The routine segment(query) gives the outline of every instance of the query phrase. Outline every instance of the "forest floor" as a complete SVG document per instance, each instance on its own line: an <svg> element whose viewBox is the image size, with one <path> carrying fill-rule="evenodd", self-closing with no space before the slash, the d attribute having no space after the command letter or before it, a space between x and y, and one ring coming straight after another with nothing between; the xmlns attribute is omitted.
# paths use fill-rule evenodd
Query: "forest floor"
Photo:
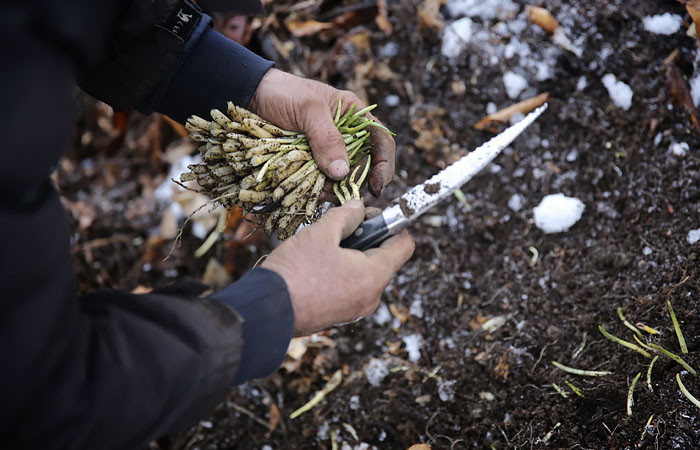
<svg viewBox="0 0 700 450"><path fill-rule="evenodd" d="M682 89L697 69L695 39L686 36L684 27L669 36L645 31L643 17L668 12L685 16L685 6L673 0L644 1L600 0L538 2L556 17L580 56L557 46L546 32L529 22L524 3L484 0L467 25L457 7L429 8L438 2L412 0L401 2L319 2L320 8L276 1L269 16L256 21L255 47L283 69L352 90L378 106L376 116L397 132L397 176L380 198L366 201L379 207L494 135L472 127L489 112L547 91L550 109L483 172L463 188L464 197L446 201L409 229L418 244L414 255L387 287L381 306L372 317L293 342L288 359L275 375L233 388L228 398L191 430L153 444L157 448L218 449L376 448L402 450L421 443L440 448L700 449L700 410L679 391L676 373L690 392L700 398L700 380L663 354L646 380L651 359L601 336L599 326L632 343L634 334L617 316L619 307L630 323L651 326L658 334L640 330L641 342L657 344L681 356L692 367L700 370L700 241L693 243L691 230L700 229L700 133ZM112 113L109 108L82 97L74 149L61 163L56 178L75 224L74 251L81 292L105 286L144 291L187 275L220 287L241 275L276 244L244 221L235 219L208 256L196 260L191 254L202 241L186 228L181 245L165 263L182 212L201 201L182 192L166 193L171 166L195 148L162 118ZM586 205L582 218L567 232L546 235L534 225L533 210L545 195L557 193L577 198ZM628 111L616 105L601 79L609 72L632 88L633 98ZM313 397L338 370L343 381L312 409L292 420L289 415ZM683 355L666 304L671 301L689 349ZM553 361L580 369L611 372L597 377L574 375L552 366ZM525 86L503 83L508 71L528 80ZM628 388L639 372L633 404L628 415Z"/></svg>

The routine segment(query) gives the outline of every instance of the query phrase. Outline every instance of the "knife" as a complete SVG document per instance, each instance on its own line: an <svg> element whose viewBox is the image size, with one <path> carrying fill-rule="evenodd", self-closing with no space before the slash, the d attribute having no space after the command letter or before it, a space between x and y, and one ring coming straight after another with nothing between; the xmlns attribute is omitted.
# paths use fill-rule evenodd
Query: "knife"
<svg viewBox="0 0 700 450"><path fill-rule="evenodd" d="M546 110L548 105L545 103L530 113L517 123L511 126L457 161L436 174L425 182L411 188L393 202L378 215L365 221L348 237L340 243L341 247L360 250L365 250L376 246L408 225L431 208L452 195L459 188L470 180L495 158L501 151L509 145Z"/></svg>

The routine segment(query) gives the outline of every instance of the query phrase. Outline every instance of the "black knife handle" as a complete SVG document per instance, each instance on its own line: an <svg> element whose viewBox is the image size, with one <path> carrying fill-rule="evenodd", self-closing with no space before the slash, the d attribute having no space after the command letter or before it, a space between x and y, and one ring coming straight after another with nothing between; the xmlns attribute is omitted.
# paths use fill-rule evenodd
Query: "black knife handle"
<svg viewBox="0 0 700 450"><path fill-rule="evenodd" d="M383 216L380 214L370 219L366 220L348 237L341 242L340 246L344 248L354 249L362 251L371 248L376 247L389 237L391 234Z"/></svg>

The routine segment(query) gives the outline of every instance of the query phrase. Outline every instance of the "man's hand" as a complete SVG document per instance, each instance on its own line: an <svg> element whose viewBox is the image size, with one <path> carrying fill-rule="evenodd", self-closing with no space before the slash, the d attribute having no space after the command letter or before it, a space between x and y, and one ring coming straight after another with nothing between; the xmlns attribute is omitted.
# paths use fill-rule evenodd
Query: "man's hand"
<svg viewBox="0 0 700 450"><path fill-rule="evenodd" d="M332 179L338 180L346 176L349 171L348 158L344 142L333 121L339 98L343 105L343 112L356 103L358 110L366 106L353 92L337 90L321 82L304 79L272 68L262 79L249 106L250 110L282 128L303 132L308 136L313 155L321 170ZM368 127L373 145L372 154L372 166L369 178L369 190L377 197L393 177L395 160L395 143L389 134L377 127ZM378 120L369 114L372 119Z"/></svg>
<svg viewBox="0 0 700 450"><path fill-rule="evenodd" d="M405 230L382 243L380 247L361 252L357 250L345 249L339 246L340 241L351 234L365 218L365 210L361 202L352 199L341 207L331 208L318 222L301 230L282 244L267 257L262 266L278 273L286 281L295 314L295 335L304 335L319 331L335 324L350 322L370 314L377 308L382 293L395 271L404 264L413 253L415 246L413 240Z"/></svg>

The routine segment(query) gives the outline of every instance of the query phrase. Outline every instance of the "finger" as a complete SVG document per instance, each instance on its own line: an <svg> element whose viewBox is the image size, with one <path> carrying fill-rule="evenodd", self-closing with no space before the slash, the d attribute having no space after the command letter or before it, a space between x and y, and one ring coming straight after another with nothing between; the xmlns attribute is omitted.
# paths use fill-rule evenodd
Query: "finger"
<svg viewBox="0 0 700 450"><path fill-rule="evenodd" d="M366 207L365 210L365 220L370 219L382 213L382 209L375 207Z"/></svg>
<svg viewBox="0 0 700 450"><path fill-rule="evenodd" d="M370 127L370 137L372 144L371 157L372 155L372 168L369 177L369 188L373 195L379 196L386 185L388 185L393 177L395 169L395 155L396 145L391 135L384 130L376 127ZM379 122L375 117L370 115L373 120Z"/></svg>
<svg viewBox="0 0 700 450"><path fill-rule="evenodd" d="M349 173L349 164L346 147L343 138L333 122L333 118L327 104L320 100L316 99L305 104L305 110L301 115L301 121L300 126L309 139L314 159L323 173L335 180L341 179Z"/></svg>
<svg viewBox="0 0 700 450"><path fill-rule="evenodd" d="M339 207L333 207L319 220L308 228L310 232L312 231L316 232L325 239L328 245L337 246L341 240L351 235L363 221L365 216L365 211L364 206L361 201L355 200L351 200Z"/></svg>
<svg viewBox="0 0 700 450"><path fill-rule="evenodd" d="M409 233L405 229L398 234L386 240L379 247L365 251L365 253L376 265L376 267L388 274L387 279L401 267L411 256L415 249L415 242Z"/></svg>

